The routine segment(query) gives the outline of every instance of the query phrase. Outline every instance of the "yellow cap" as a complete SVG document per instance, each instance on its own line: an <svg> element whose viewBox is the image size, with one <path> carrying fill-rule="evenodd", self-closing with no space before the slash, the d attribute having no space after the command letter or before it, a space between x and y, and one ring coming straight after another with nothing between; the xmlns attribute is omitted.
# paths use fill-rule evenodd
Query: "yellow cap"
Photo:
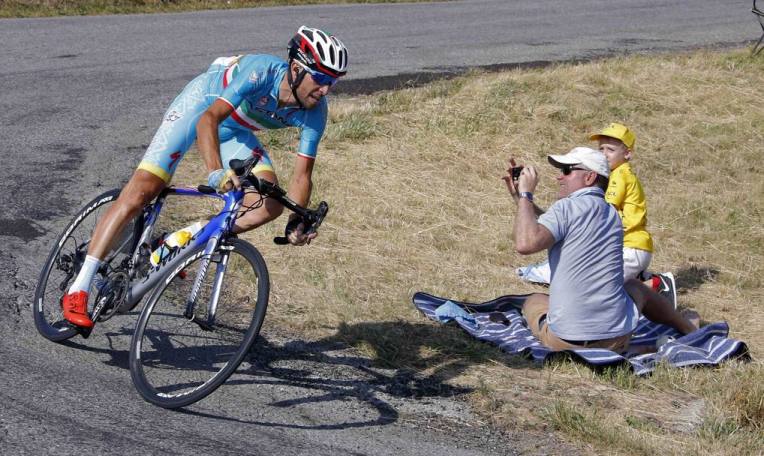
<svg viewBox="0 0 764 456"><path fill-rule="evenodd" d="M612 123L600 132L601 133L591 135L590 140L598 140L602 137L609 137L617 139L623 142L626 147L633 150L634 148L636 138L633 132L629 128L622 124L618 123Z"/></svg>

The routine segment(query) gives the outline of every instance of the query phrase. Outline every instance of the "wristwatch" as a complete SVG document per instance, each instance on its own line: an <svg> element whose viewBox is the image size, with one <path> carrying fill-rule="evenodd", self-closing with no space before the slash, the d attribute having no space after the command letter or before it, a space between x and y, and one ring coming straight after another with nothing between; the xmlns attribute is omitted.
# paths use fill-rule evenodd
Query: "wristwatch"
<svg viewBox="0 0 764 456"><path fill-rule="evenodd" d="M531 202L533 202L533 193L529 192L521 192L518 194L520 198L526 198Z"/></svg>

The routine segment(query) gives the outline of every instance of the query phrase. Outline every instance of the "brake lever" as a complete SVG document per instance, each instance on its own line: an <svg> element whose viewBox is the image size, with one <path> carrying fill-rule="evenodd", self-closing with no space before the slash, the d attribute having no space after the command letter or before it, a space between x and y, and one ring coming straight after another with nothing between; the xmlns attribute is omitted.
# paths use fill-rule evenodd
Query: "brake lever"
<svg viewBox="0 0 764 456"><path fill-rule="evenodd" d="M262 194L261 186L261 182L260 179L253 175L249 175L242 179L241 181L242 187L246 187L249 186L245 184L248 184L257 191L257 192Z"/></svg>
<svg viewBox="0 0 764 456"><path fill-rule="evenodd" d="M315 233L322 223L324 219L328 212L328 205L325 201L321 201L317 209L313 212L316 218L309 226L305 233L305 235Z"/></svg>

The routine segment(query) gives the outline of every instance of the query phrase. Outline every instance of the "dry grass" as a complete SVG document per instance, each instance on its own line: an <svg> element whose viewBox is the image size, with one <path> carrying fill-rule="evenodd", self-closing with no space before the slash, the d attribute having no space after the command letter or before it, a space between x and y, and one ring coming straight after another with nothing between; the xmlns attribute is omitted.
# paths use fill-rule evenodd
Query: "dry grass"
<svg viewBox="0 0 764 456"><path fill-rule="evenodd" d="M151 13L162 13L204 10L303 5L325 4L360 3L389 3L431 1L433 0L0 0L0 18L21 17L34 17L88 15Z"/></svg>
<svg viewBox="0 0 764 456"><path fill-rule="evenodd" d="M538 199L544 207L552 203L557 188L544 156L588 143L588 134L617 119L631 126L638 133L634 166L647 192L650 228L657 244L652 269L676 272L680 288L680 306L697 309L706 321L728 320L732 336L747 341L755 361L764 357L764 318L761 313L764 248L764 182L760 157L764 134L764 59L750 60L746 50L731 52L700 52L675 56L615 58L592 63L468 76L415 89L332 100L331 121L318 158L314 197L330 202L331 211L316 242L305 248L279 248L269 241L284 228L280 221L245 235L264 252L274 284L268 321L307 337L326 337L350 342L383 365L414 368L434 379L472 386L474 403L495 425L541 431L554 428L589 451L628 454L758 454L764 447L764 365L730 363L717 369L661 369L648 379L637 379L622 368L600 374L566 360L541 368L470 340L455 328L437 326L424 320L411 305L411 295L418 290L476 302L505 294L540 291L514 277L513 268L541 258L516 255L510 237L514 210L500 177L510 154L543 170ZM284 183L288 182L296 132L283 131L264 136ZM199 182L203 177L190 171L201 166L192 152L183 164L177 180Z"/></svg>

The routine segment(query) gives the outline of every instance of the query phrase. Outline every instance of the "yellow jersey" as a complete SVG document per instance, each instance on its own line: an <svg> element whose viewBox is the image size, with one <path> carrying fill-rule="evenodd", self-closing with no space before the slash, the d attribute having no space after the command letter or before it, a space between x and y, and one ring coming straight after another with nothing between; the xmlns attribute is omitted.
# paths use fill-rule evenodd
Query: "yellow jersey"
<svg viewBox="0 0 764 456"><path fill-rule="evenodd" d="M605 200L616 208L621 218L624 230L624 247L626 247L653 252L653 243L652 238L646 228L647 223L646 212L646 201L644 192L641 184L628 163L623 163L611 172Z"/></svg>

